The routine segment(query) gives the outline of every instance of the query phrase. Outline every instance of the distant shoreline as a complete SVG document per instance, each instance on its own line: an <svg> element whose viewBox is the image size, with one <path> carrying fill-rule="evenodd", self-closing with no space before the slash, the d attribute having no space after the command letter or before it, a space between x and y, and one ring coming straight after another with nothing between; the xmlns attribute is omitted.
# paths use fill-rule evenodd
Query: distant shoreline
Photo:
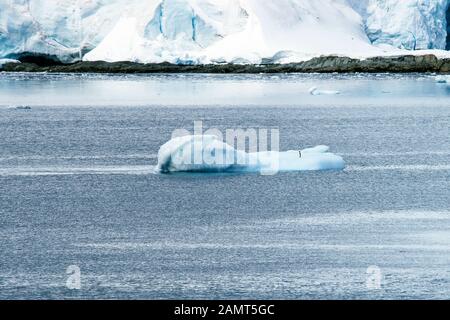
<svg viewBox="0 0 450 320"><path fill-rule="evenodd" d="M210 73L214 74L227 73L247 74L266 73L353 73L359 72L372 73L388 72L395 73L425 72L450 73L450 58L440 59L430 54L420 56L408 55L381 57L375 57L362 60L335 56L322 56L303 62L283 64L277 64L265 63L256 65L230 64L186 65L179 65L167 63L153 63L147 64L131 62L106 62L102 61L92 62L78 62L70 64L57 63L53 64L35 62L7 63L0 67L0 71L9 72L39 72L62 73Z"/></svg>

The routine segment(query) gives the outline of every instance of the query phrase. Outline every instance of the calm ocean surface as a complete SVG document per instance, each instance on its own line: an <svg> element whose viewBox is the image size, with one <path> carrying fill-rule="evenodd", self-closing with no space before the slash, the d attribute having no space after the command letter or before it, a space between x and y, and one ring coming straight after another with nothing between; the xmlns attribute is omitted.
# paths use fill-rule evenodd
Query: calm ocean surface
<svg viewBox="0 0 450 320"><path fill-rule="evenodd" d="M19 74L0 74L0 299L122 298L139 299L250 299L336 299L450 298L450 86L435 83L433 75L167 75L139 76ZM206 129L213 127L221 129L254 128L279 129L281 150L297 149L324 144L346 159L347 167L343 172L295 172L266 176L254 174L190 174L160 175L152 173L159 147L169 139L173 130L181 128L193 130L194 121L201 121ZM81 290L68 290L66 268L75 264L81 269ZM367 286L367 268L376 265L382 273L381 288L377 290ZM314 86L326 90L340 90L339 96L312 96L307 91Z"/></svg>

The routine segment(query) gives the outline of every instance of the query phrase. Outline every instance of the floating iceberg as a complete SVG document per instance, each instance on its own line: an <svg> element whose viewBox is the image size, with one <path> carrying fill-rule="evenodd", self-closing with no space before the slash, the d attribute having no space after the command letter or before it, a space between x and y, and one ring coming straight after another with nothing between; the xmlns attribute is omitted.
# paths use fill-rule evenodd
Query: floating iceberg
<svg viewBox="0 0 450 320"><path fill-rule="evenodd" d="M310 94L313 95L336 95L340 94L340 91L330 90L320 90L316 87L312 87L309 91Z"/></svg>
<svg viewBox="0 0 450 320"><path fill-rule="evenodd" d="M338 170L344 169L345 163L342 157L328 152L329 148L326 146L319 146L298 151L288 151L284 152L272 151L248 153L237 149L211 135L185 136L172 139L161 147L158 154L158 159L157 172L163 173L184 172L212 173L217 172L252 172L264 174L274 174L278 172L295 171Z"/></svg>

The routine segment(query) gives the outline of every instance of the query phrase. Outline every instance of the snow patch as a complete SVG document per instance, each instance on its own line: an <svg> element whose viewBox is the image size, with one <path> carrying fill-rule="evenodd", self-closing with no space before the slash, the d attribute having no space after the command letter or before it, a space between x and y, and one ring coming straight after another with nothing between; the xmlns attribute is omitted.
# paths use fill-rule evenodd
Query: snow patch
<svg viewBox="0 0 450 320"><path fill-rule="evenodd" d="M436 76L435 79L436 83L449 83L450 85L450 75L438 75L440 76Z"/></svg>
<svg viewBox="0 0 450 320"><path fill-rule="evenodd" d="M20 61L13 59L0 59L0 68L4 66L3 65L10 63L20 63Z"/></svg>

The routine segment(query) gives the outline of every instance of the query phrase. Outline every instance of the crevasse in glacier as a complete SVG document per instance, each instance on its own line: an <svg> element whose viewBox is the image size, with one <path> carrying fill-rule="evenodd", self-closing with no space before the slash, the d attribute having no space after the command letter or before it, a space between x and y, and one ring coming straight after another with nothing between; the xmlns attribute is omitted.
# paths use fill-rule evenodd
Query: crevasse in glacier
<svg viewBox="0 0 450 320"><path fill-rule="evenodd" d="M447 22L450 18L449 7L450 0L283 0L270 1L249 0L0 0L0 58L19 58L23 53L42 54L57 58L66 63L80 59L113 61L124 60L147 62L202 63L233 62L244 63L258 63L263 57L279 63L304 60L322 54L334 54L361 57L390 54L397 49L449 49Z"/></svg>

